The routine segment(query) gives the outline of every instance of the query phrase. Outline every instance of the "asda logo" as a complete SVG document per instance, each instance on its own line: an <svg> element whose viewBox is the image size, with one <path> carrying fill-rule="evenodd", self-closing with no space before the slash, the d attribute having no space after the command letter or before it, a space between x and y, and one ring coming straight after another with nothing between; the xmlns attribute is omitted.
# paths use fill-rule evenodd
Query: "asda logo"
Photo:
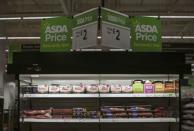
<svg viewBox="0 0 194 131"><path fill-rule="evenodd" d="M66 34L68 31L67 26L65 25L50 25L52 26L47 26L45 32L45 41L48 42L61 42L66 41L67 37Z"/></svg>
<svg viewBox="0 0 194 131"><path fill-rule="evenodd" d="M137 41L141 40L140 41L157 42L158 41L157 34L158 34L158 30L156 25L147 25L144 24L140 25L136 25L135 29L136 35L136 37L135 37Z"/></svg>
<svg viewBox="0 0 194 131"><path fill-rule="evenodd" d="M68 32L67 26L65 25L54 25L50 26L47 26L45 32L46 33L61 33Z"/></svg>
<svg viewBox="0 0 194 131"><path fill-rule="evenodd" d="M137 25L135 31L136 32L142 32L145 33L143 32L152 33L158 33L158 31L156 25Z"/></svg>

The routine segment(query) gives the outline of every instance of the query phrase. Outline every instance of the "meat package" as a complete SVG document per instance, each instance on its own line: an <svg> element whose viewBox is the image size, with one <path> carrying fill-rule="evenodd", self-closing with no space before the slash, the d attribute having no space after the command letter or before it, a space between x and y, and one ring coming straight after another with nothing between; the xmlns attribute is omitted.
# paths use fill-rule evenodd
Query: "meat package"
<svg viewBox="0 0 194 131"><path fill-rule="evenodd" d="M21 92L24 94L33 94L38 93L38 87L39 86L35 85L26 86L28 85L25 86L21 88Z"/></svg>
<svg viewBox="0 0 194 131"><path fill-rule="evenodd" d="M81 83L80 85L73 85L72 91L73 89L73 93L85 93L85 85L84 87Z"/></svg>
<svg viewBox="0 0 194 131"><path fill-rule="evenodd" d="M164 93L164 83L161 81L155 81L154 83L153 81L154 88L154 92L157 93Z"/></svg>
<svg viewBox="0 0 194 131"><path fill-rule="evenodd" d="M133 81L133 86L132 84L133 89L133 93L144 93L144 88L143 81L141 80L137 80Z"/></svg>
<svg viewBox="0 0 194 131"><path fill-rule="evenodd" d="M61 85L60 87L59 85L60 91L60 93L71 93L72 91L72 86L70 85Z"/></svg>
<svg viewBox="0 0 194 131"><path fill-rule="evenodd" d="M133 91L133 89L131 85L121 85L122 91L122 93L132 93Z"/></svg>
<svg viewBox="0 0 194 131"><path fill-rule="evenodd" d="M110 87L111 93L121 93L122 89L122 86L120 85L111 85Z"/></svg>
<svg viewBox="0 0 194 131"><path fill-rule="evenodd" d="M128 118L128 115L125 109L125 107L121 106L103 106L105 107L101 107L101 111L103 119L104 118Z"/></svg>
<svg viewBox="0 0 194 131"><path fill-rule="evenodd" d="M167 93L174 93L175 91L175 82L173 81L165 81L164 92Z"/></svg>
<svg viewBox="0 0 194 131"><path fill-rule="evenodd" d="M47 85L38 85L38 90L37 88L38 92L38 93L42 93L42 94L50 92L49 91L49 86Z"/></svg>
<svg viewBox="0 0 194 131"><path fill-rule="evenodd" d="M141 117L150 118L148 117L153 117L153 112L152 114L151 106L149 105L141 105L137 106L131 106L127 107L127 110L129 117L136 118Z"/></svg>
<svg viewBox="0 0 194 131"><path fill-rule="evenodd" d="M59 85L50 85L49 88L49 93L50 93L53 94L51 93L56 94L60 92L60 88Z"/></svg>
<svg viewBox="0 0 194 131"><path fill-rule="evenodd" d="M99 85L99 92L102 93L109 93L110 91L110 85L106 84L103 84Z"/></svg>
<svg viewBox="0 0 194 131"><path fill-rule="evenodd" d="M100 112L98 111L87 111L87 116L86 114L87 118L99 118L100 116Z"/></svg>
<svg viewBox="0 0 194 131"><path fill-rule="evenodd" d="M145 80L144 87L144 93L154 93L154 87L151 81L147 80L146 82Z"/></svg>
<svg viewBox="0 0 194 131"><path fill-rule="evenodd" d="M49 109L50 110L33 110L23 111L23 117L33 118L40 119L44 119L51 118L51 112L53 112Z"/></svg>
<svg viewBox="0 0 194 131"><path fill-rule="evenodd" d="M86 118L87 116L87 112L86 108L73 108L73 118Z"/></svg>
<svg viewBox="0 0 194 131"><path fill-rule="evenodd" d="M84 86L86 87L86 92L89 93L98 93L99 91L98 85L96 84L90 84L92 85L88 85Z"/></svg>
<svg viewBox="0 0 194 131"><path fill-rule="evenodd" d="M166 111L164 107L158 107L153 110L154 117L157 117L155 118L160 117L168 117L169 115L167 114L169 114L167 110Z"/></svg>
<svg viewBox="0 0 194 131"><path fill-rule="evenodd" d="M68 118L66 117L71 118L72 118L73 114L73 110L71 109L52 109L52 118Z"/></svg>

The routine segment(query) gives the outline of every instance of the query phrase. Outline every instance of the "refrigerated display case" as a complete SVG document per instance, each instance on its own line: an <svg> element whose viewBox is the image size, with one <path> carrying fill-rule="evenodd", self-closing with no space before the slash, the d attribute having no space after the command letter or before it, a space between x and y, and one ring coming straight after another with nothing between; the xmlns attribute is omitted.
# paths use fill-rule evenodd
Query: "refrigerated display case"
<svg viewBox="0 0 194 131"><path fill-rule="evenodd" d="M180 53L143 53L121 52L80 52L58 53L23 52L14 54L13 64L8 65L8 72L16 74L16 79L18 83L18 112L17 116L18 124L18 130L23 131L35 131L46 130L50 131L57 130L96 130L100 131L107 130L111 130L115 131L122 130L127 130L140 131L144 130L173 131L181 130L181 92L180 90L183 74L190 74L190 66L185 64L184 54Z"/></svg>
<svg viewBox="0 0 194 131"><path fill-rule="evenodd" d="M4 100L3 96L0 96L0 130L3 130L3 112L4 104Z"/></svg>

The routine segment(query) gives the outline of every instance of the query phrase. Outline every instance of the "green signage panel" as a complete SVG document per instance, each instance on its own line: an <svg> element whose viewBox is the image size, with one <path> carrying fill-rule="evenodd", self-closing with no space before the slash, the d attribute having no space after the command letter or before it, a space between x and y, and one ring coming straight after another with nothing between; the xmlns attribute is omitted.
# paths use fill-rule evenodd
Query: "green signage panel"
<svg viewBox="0 0 194 131"><path fill-rule="evenodd" d="M133 51L138 51L142 52L146 51L153 52L158 52L162 51L162 47L161 32L161 22L159 19L147 17L135 17L130 20L131 26L131 39L132 47Z"/></svg>
<svg viewBox="0 0 194 131"><path fill-rule="evenodd" d="M71 19L67 17L58 17L56 18L52 18L44 20L41 21L41 38L40 51L43 52L61 52L68 51L71 49L71 45L72 27L72 19Z"/></svg>
<svg viewBox="0 0 194 131"><path fill-rule="evenodd" d="M129 17L126 15L122 13L109 9L105 8L101 8L101 11L102 21L105 21L113 24L122 26L123 27L129 28Z"/></svg>
<svg viewBox="0 0 194 131"><path fill-rule="evenodd" d="M14 44L10 44L9 46L8 57L8 64L12 64L13 62L13 52L20 52L21 50L21 44L15 43Z"/></svg>
<svg viewBox="0 0 194 131"><path fill-rule="evenodd" d="M98 8L95 8L91 9L81 13L74 16L74 27L79 27L83 25L89 24L93 22L97 22L98 20Z"/></svg>

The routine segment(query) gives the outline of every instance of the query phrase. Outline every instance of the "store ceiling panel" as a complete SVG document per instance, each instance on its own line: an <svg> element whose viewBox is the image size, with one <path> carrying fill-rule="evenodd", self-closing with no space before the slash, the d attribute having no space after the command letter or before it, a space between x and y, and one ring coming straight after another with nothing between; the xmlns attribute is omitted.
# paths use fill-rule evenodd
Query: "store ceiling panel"
<svg viewBox="0 0 194 131"><path fill-rule="evenodd" d="M141 16L148 15L148 16L152 15L159 16L157 15L168 16L194 16L194 0L1 0L0 9L0 17L28 17L35 16L33 17L42 16L59 16L66 15L71 16L94 7L98 7L100 5L104 2L104 6L124 13L130 16L141 15ZM14 20L10 21L6 21L5 24L6 29L4 34L7 36L40 36L40 20ZM166 18L162 20L162 36L194 36L194 19L172 19ZM172 42L190 42L194 43L194 39L189 40L171 39L166 39L163 41ZM28 40L30 44L35 40Z"/></svg>

